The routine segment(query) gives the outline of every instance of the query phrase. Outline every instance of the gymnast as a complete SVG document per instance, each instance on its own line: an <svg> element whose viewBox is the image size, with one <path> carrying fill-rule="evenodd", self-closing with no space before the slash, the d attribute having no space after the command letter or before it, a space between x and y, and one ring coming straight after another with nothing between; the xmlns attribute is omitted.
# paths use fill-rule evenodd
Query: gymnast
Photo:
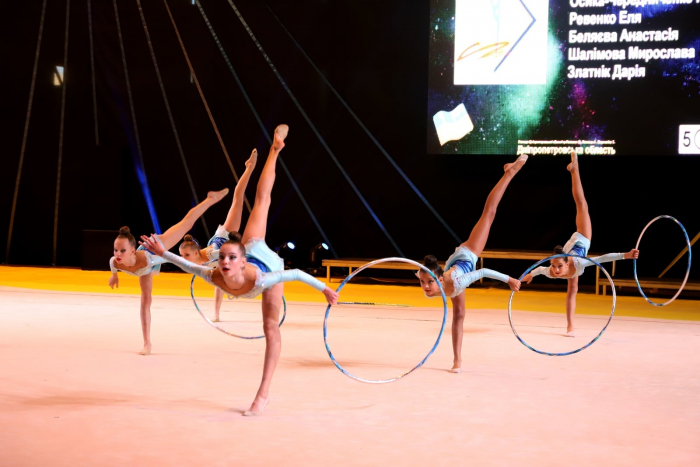
<svg viewBox="0 0 700 467"><path fill-rule="evenodd" d="M220 246L227 241L230 233L237 233L240 229L246 188L256 164L258 151L254 148L249 158L245 163L246 167L235 188L231 207L223 225L219 226L213 237L209 240L206 247L202 249L192 235L185 235L179 247L180 256L195 264L201 265L211 261L218 260ZM220 322L220 309L224 294L222 290L217 287L215 291L215 316L212 322Z"/></svg>
<svg viewBox="0 0 700 467"><path fill-rule="evenodd" d="M114 243L114 255L110 260L110 267L112 274L109 280L109 285L112 289L119 286L118 272L120 271L138 277L141 290L141 298L140 315L144 346L139 355L150 355L152 347L150 337L150 330L151 318L150 309L152 301L153 274L159 274L161 264L167 261L143 246L136 247L136 241L126 225L119 230L119 234ZM160 247L166 250L174 247L182 236L191 229L198 218L202 216L208 208L219 201L230 191L226 189L216 192L209 192L205 200L190 210L183 220L171 227L165 232L154 237Z"/></svg>
<svg viewBox="0 0 700 467"><path fill-rule="evenodd" d="M458 374L461 370L461 352L463 336L463 325L466 311L465 304L465 289L474 282L484 277L506 282L512 290L516 291L520 290L520 281L493 270L483 268L475 271L475 265L486 244L491 226L495 218L498 205L509 183L526 162L528 155L519 156L515 162L504 165L504 174L488 196L482 215L472 230L467 241L461 244L447 260L444 272L438 263L436 257L431 255L424 257L424 266L434 273L442 285L444 292L451 298L453 306L452 337L454 360L450 372ZM421 269L417 274L425 294L430 297L439 296L441 291L430 274Z"/></svg>
<svg viewBox="0 0 700 467"><path fill-rule="evenodd" d="M249 409L242 415L261 415L269 400L269 387L280 355L281 345L281 336L279 326L279 316L283 292L283 282L300 281L323 293L329 304L336 304L338 294L323 283L309 275L298 270L284 270L283 260L266 245L265 240L267 218L271 200L271 192L274 184L276 162L288 132L288 125L279 125L275 131L275 138L258 183L255 202L243 235L232 233L219 251L217 268L197 265L167 251L158 243L156 238L143 236L141 244L166 260L175 264L187 272L197 275L231 296L238 298L254 298L262 293L262 305L263 325L266 342L265 358L261 383L254 400Z"/></svg>
<svg viewBox="0 0 700 467"><path fill-rule="evenodd" d="M582 257L586 257L591 244L592 230L592 225L581 181L577 153L571 152L571 162L566 169L571 173L572 191L577 210L576 221L577 230L563 247L558 245L553 251L554 255L565 253ZM564 337L575 337L574 318L576 303L576 296L578 289L578 277L583 273L585 268L594 264L589 261L566 257L551 259L549 267L540 266L529 273L523 278L523 282L530 283L535 276L544 275L549 278L568 279L566 304L567 330ZM633 249L626 253L612 253L597 257L590 258L599 263L604 263L618 260L639 258L639 250Z"/></svg>

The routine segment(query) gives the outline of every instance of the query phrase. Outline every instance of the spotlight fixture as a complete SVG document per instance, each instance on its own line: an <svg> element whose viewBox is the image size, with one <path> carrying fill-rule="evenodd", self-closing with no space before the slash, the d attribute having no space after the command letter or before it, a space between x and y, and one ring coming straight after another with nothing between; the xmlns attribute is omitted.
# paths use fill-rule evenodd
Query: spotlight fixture
<svg viewBox="0 0 700 467"><path fill-rule="evenodd" d="M286 269L290 269L292 261L292 253L294 249L295 251L296 246L292 241L288 241L275 248L276 253L283 259Z"/></svg>
<svg viewBox="0 0 700 467"><path fill-rule="evenodd" d="M308 272L313 275L325 275L326 272L325 267L322 267L322 260L327 257L328 252L329 248L327 244L323 242L321 242L311 248L310 251L309 267Z"/></svg>

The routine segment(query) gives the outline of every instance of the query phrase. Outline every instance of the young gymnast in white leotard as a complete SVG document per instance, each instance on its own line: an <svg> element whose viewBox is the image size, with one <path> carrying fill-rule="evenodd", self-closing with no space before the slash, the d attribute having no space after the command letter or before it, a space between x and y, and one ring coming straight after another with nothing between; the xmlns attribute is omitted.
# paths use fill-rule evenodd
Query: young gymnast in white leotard
<svg viewBox="0 0 700 467"><path fill-rule="evenodd" d="M566 304L567 326L567 331L563 336L570 337L575 337L574 319L576 304L576 296L578 289L578 278L584 271L586 267L593 265L590 261L566 257L561 257L552 259L549 267L542 266L535 269L523 278L523 282L530 283L535 276L542 275L551 278L568 279ZM576 221L577 230L563 247L557 246L554 250L554 254L566 253L579 256L586 257L591 244L592 230L592 225L581 181L577 156L574 151L571 155L571 162L566 169L571 173L572 185L572 191L577 210ZM633 249L626 253L613 253L591 258L599 263L604 263L618 260L639 258L639 250Z"/></svg>
<svg viewBox="0 0 700 467"><path fill-rule="evenodd" d="M141 355L149 355L152 348L150 337L150 331L151 317L150 310L152 299L153 274L158 274L160 270L160 265L167 261L143 246L136 248L136 242L128 227L122 227L114 243L114 255L110 260L110 267L112 274L108 282L111 288L118 287L119 283L118 272L122 272L139 277L141 292L141 301L140 314L144 345L143 349L138 353ZM158 245L166 250L172 248L186 232L190 230L198 218L202 216L207 209L220 200L229 192L228 188L218 192L209 192L207 198L189 211L185 218L162 234L155 236Z"/></svg>
<svg viewBox="0 0 700 467"><path fill-rule="evenodd" d="M472 230L468 240L460 245L448 259L444 273L434 256L425 256L424 265L433 272L441 283L444 291L451 299L453 306L452 339L454 359L450 372L457 373L461 372L461 351L463 336L463 324L466 311L465 304L465 289L474 282L484 277L495 279L508 284L512 290L518 291L520 287L520 281L493 270L483 268L475 271L478 257L485 247L491 226L495 218L497 207L504 193L510 182L527 160L527 156L520 156L516 161L504 166L504 174L487 198L483 212L479 220ZM421 270L417 273L422 288L427 296L440 296L439 287L427 272Z"/></svg>
<svg viewBox="0 0 700 467"><path fill-rule="evenodd" d="M287 125L280 125L275 131L275 139L258 183L254 206L242 237L233 236L220 247L217 268L197 265L167 251L152 237L142 237L142 244L167 260L177 265L187 272L198 275L211 284L221 289L229 295L240 298L252 298L262 293L263 324L266 343L265 359L261 384L253 402L244 415L258 415L262 413L269 399L269 387L279 358L281 347L281 338L279 326L279 316L282 300L284 282L300 281L323 293L329 304L337 303L337 293L318 280L298 270L284 270L283 261L264 242L271 199L271 193L275 178L276 162L288 131Z"/></svg>

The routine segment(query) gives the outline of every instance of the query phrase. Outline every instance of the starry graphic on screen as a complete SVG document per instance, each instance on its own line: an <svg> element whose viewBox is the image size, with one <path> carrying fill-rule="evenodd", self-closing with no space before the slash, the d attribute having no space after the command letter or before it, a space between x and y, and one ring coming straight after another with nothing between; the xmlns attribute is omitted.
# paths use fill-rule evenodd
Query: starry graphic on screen
<svg viewBox="0 0 700 467"><path fill-rule="evenodd" d="M431 0L427 128L428 154L497 154L566 155L573 151L593 155L700 155L700 0L490 0ZM452 111L462 105L474 128L455 139L447 140L439 135L436 125L443 122L437 115Z"/></svg>

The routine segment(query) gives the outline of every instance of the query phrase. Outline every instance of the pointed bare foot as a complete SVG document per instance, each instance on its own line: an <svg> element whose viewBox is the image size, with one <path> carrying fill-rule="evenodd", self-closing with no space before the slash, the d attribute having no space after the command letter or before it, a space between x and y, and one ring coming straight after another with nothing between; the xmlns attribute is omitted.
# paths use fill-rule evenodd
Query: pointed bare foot
<svg viewBox="0 0 700 467"><path fill-rule="evenodd" d="M274 136L273 148L277 151L281 151L285 145L284 141L288 134L289 128L287 125L280 125L275 129Z"/></svg>
<svg viewBox="0 0 700 467"><path fill-rule="evenodd" d="M218 316L216 317L215 317L210 321L215 322L220 322L220 320Z"/></svg>
<svg viewBox="0 0 700 467"><path fill-rule="evenodd" d="M571 337L571 338L575 337L575 332L574 330L570 330L563 334L564 337Z"/></svg>
<svg viewBox="0 0 700 467"><path fill-rule="evenodd" d="M253 149L249 158L246 162L245 164L246 168L251 168L252 170L255 166L257 161L257 156L258 154L256 149Z"/></svg>
<svg viewBox="0 0 700 467"><path fill-rule="evenodd" d="M517 158L515 162L506 164L504 166L504 172L512 171L512 175L515 175L522 167L526 163L528 159L528 155L522 155Z"/></svg>
<svg viewBox="0 0 700 467"><path fill-rule="evenodd" d="M207 193L207 199L212 201L212 203L216 203L222 199L228 194L229 190L230 189L226 188L225 189L218 191L211 191Z"/></svg>
<svg viewBox="0 0 700 467"><path fill-rule="evenodd" d="M289 126L285 124L280 124L275 130L275 134L280 136L280 137L283 142L286 138L288 134L289 130Z"/></svg>
<svg viewBox="0 0 700 467"><path fill-rule="evenodd" d="M243 416L254 416L261 415L269 401L269 397L267 398L262 398L261 396L257 396L249 409L243 413Z"/></svg>
<svg viewBox="0 0 700 467"><path fill-rule="evenodd" d="M460 373L461 371L461 367L457 366L455 366L448 371L451 373Z"/></svg>
<svg viewBox="0 0 700 467"><path fill-rule="evenodd" d="M147 356L145 355L150 355L151 351L151 343L144 345L144 348L137 354Z"/></svg>
<svg viewBox="0 0 700 467"><path fill-rule="evenodd" d="M578 170L578 160L576 152L572 152L571 155L571 162L567 167L568 172L573 172Z"/></svg>

